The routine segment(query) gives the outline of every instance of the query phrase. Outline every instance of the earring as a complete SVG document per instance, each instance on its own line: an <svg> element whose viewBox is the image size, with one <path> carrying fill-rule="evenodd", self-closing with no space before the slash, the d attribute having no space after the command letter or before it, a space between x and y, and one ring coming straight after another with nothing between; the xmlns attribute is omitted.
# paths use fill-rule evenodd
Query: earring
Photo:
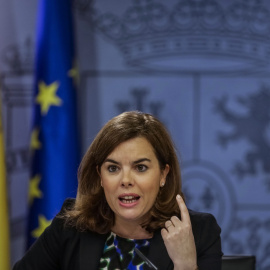
<svg viewBox="0 0 270 270"><path fill-rule="evenodd" d="M163 181L161 184L161 187L164 187L165 183Z"/></svg>

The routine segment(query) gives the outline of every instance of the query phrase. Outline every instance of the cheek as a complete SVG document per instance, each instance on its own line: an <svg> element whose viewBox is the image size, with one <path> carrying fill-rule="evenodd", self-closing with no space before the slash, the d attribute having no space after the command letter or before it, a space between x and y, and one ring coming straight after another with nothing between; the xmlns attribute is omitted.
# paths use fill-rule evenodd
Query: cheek
<svg viewBox="0 0 270 270"><path fill-rule="evenodd" d="M106 196L106 193L109 197L109 195L113 195L111 194L115 192L113 191L116 191L118 184L117 186L117 181L114 181L110 178L102 178L103 188L103 189L105 193Z"/></svg>
<svg viewBox="0 0 270 270"><path fill-rule="evenodd" d="M141 189L145 191L145 193L151 195L151 196L155 196L157 195L160 188L160 177L158 176L154 176L156 177L151 178L151 181L146 181L140 185Z"/></svg>
<svg viewBox="0 0 270 270"><path fill-rule="evenodd" d="M106 180L102 180L103 182L103 186L104 192L105 194L109 194L110 193L112 189L111 184L110 186Z"/></svg>
<svg viewBox="0 0 270 270"><path fill-rule="evenodd" d="M105 198L110 207L111 207L111 203L113 200L113 196L114 194L113 190L107 187L102 188L104 189Z"/></svg>

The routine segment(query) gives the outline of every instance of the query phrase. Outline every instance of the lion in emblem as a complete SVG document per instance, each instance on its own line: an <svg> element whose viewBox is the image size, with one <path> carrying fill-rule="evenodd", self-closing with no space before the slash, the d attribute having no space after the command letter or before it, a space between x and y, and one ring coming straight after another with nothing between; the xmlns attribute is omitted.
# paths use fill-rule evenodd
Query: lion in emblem
<svg viewBox="0 0 270 270"><path fill-rule="evenodd" d="M259 91L246 97L237 97L237 101L240 105L245 107L248 111L244 116L232 111L228 107L228 96L225 96L215 101L215 111L220 114L224 121L231 125L234 130L230 133L218 132L218 142L221 146L226 147L228 143L237 140L245 140L252 146L247 151L244 157L244 161L240 163L240 161L235 164L234 171L240 178L248 174L255 175L259 164L265 173L270 173L270 92L268 87L262 86Z"/></svg>

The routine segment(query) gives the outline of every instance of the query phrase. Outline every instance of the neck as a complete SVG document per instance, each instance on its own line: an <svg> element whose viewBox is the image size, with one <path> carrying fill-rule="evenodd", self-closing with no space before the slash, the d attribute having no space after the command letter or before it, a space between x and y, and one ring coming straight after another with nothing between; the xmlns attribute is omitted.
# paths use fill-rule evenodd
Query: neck
<svg viewBox="0 0 270 270"><path fill-rule="evenodd" d="M139 225L132 224L128 223L129 224L119 223L121 224L117 223L111 228L112 232L113 232L119 236L124 238L135 239L147 239L152 238L153 234L147 231Z"/></svg>

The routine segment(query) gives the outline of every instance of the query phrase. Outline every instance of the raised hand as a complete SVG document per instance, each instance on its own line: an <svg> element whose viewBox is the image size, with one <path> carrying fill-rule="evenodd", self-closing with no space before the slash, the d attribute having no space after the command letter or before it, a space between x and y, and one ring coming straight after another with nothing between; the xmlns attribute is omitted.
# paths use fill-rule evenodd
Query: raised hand
<svg viewBox="0 0 270 270"><path fill-rule="evenodd" d="M172 216L171 219L165 222L165 228L161 229L161 234L165 244L168 253L170 257L174 264L174 270L193 270L197 269L197 259L196 250L192 228L188 210L181 196L177 195L176 199L179 206L180 211L181 215L181 221L177 216Z"/></svg>

